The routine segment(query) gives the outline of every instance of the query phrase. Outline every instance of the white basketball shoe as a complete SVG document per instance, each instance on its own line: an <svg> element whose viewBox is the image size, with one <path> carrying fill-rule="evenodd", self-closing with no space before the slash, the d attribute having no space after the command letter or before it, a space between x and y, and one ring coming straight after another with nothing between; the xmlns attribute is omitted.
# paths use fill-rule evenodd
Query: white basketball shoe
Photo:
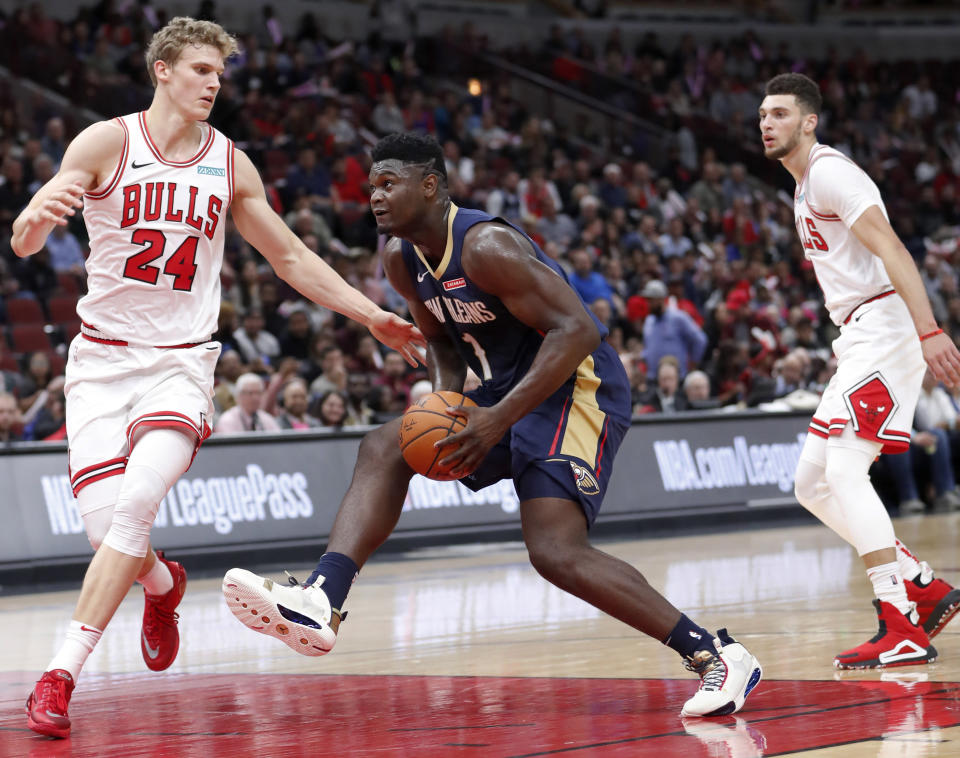
<svg viewBox="0 0 960 758"><path fill-rule="evenodd" d="M759 682L762 676L762 669L756 658L742 645L729 636L726 629L720 629L713 641L715 652L710 650L699 650L684 662L685 668L698 674L701 680L699 689L684 705L681 711L681 717L703 717L729 715L738 711L742 708L747 697Z"/></svg>
<svg viewBox="0 0 960 758"><path fill-rule="evenodd" d="M246 570L234 568L226 573L222 585L223 594L232 613L245 625L255 631L278 639L300 654L310 656L324 655L333 648L337 634L330 625L332 616L337 614L332 609L326 594L322 588L323 576L310 586L284 586Z"/></svg>

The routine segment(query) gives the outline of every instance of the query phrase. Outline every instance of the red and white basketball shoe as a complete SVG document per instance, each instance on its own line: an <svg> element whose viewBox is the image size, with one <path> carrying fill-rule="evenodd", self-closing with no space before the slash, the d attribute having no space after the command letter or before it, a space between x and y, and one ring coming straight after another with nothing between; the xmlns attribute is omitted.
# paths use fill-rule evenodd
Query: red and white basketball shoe
<svg viewBox="0 0 960 758"><path fill-rule="evenodd" d="M165 559L162 551L156 551L157 558L167 566L173 578L173 589L162 595L151 595L145 591L145 604L142 622L141 645L142 656L149 669L156 671L166 670L174 661L179 651L178 615L175 611L182 599L187 585L186 572L181 564Z"/></svg>
<svg viewBox="0 0 960 758"><path fill-rule="evenodd" d="M61 669L55 669L44 673L26 702L26 711L28 715L28 725L31 730L50 737L64 738L69 735L71 724L68 714L68 706L75 683L70 673Z"/></svg>
<svg viewBox="0 0 960 758"><path fill-rule="evenodd" d="M938 651L931 645L925 630L914 620L909 619L892 604L874 599L873 603L877 610L879 621L879 632L868 641L852 649L837 655L834 660L835 668L842 669L880 668L935 662ZM916 617L916 612L912 610L910 615Z"/></svg>
<svg viewBox="0 0 960 758"><path fill-rule="evenodd" d="M915 603L920 623L929 638L935 637L943 628L960 610L960 591L941 579L935 578L932 570L926 562L921 562L921 574L913 580L904 582L909 600Z"/></svg>

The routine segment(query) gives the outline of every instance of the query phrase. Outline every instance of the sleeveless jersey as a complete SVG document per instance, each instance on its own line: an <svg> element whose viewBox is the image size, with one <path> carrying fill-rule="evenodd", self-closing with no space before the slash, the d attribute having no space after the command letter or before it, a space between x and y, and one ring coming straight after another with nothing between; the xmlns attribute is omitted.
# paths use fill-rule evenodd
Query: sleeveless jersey
<svg viewBox="0 0 960 758"><path fill-rule="evenodd" d="M225 218L233 196L233 142L205 123L200 149L189 161L168 162L151 139L143 112L116 118L126 135L119 165L109 181L84 196L83 214L90 240L90 254L86 264L88 292L76 306L86 334L104 339L122 341L135 345L166 346L206 341L215 330L220 306L220 273L223 255Z"/></svg>
<svg viewBox="0 0 960 758"><path fill-rule="evenodd" d="M435 271L427 262L420 250L405 240L401 243L402 255L415 287L418 297L444 326L463 359L482 380L485 390L498 400L521 380L528 370L543 340L541 334L512 315L500 299L478 288L464 272L461 261L463 241L467 231L478 223L494 221L510 225L503 220L477 210L462 209L451 203L448 219L447 243L443 257ZM525 235L538 260L556 272L560 279L556 285L570 287L564 270ZM604 338L608 331L584 304Z"/></svg>
<svg viewBox="0 0 960 758"><path fill-rule="evenodd" d="M887 215L879 190L867 174L842 153L828 146L815 144L811 150L806 170L795 190L795 222L806 256L812 263L832 321L839 326L859 304L882 293L892 291L893 287L881 260L859 241L849 229L867 208L875 204Z"/></svg>

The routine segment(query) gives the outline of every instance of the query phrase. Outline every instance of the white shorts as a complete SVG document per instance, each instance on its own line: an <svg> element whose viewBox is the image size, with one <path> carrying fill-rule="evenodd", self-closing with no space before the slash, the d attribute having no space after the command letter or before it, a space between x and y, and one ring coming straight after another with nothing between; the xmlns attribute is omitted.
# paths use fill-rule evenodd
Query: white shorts
<svg viewBox="0 0 960 758"><path fill-rule="evenodd" d="M851 423L856 436L883 444L883 453L903 453L909 446L913 417L926 367L912 318L902 298L895 294L866 302L854 310L832 346L838 361L837 371L828 384L809 427L810 433L823 437L840 434L847 423Z"/></svg>
<svg viewBox="0 0 960 758"><path fill-rule="evenodd" d="M123 473L138 432L149 427L175 428L195 435L197 448L210 434L214 372L221 348L220 343L211 341L184 348L166 348L119 346L93 341L81 334L70 345L65 384L67 437L69 442L68 467L74 495L90 483Z"/></svg>

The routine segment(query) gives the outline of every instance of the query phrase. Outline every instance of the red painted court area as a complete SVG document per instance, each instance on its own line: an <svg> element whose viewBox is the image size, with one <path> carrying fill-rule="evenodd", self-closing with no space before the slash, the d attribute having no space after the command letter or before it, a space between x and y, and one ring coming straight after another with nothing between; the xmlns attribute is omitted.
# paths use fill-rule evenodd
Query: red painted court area
<svg viewBox="0 0 960 758"><path fill-rule="evenodd" d="M708 758L715 756L769 756L960 725L960 684L925 682L907 684L885 681L763 681L741 714L718 719L681 721L677 713L695 683L691 680L650 680L384 676L210 675L88 675L82 679L70 710L74 728L69 740L49 740L28 731L22 705L33 681L31 675L4 674L1 678L0 756L170 756L187 757L236 756L305 757L322 755L485 756L597 755Z"/></svg>

